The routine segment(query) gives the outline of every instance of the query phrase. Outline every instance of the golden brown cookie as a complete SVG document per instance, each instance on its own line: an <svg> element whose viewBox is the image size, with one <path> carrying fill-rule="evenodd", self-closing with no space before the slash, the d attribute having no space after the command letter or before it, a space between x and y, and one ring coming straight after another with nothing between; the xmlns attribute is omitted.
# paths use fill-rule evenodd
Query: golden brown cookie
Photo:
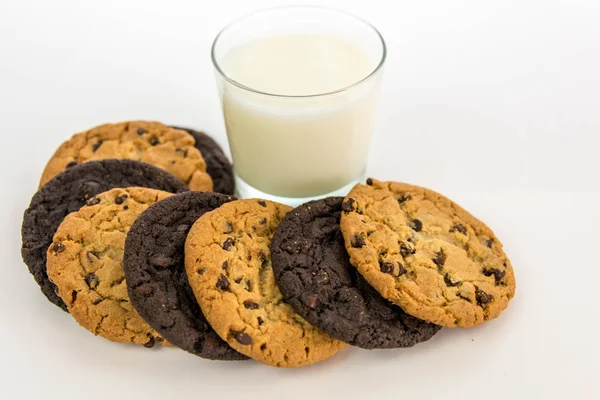
<svg viewBox="0 0 600 400"><path fill-rule="evenodd" d="M88 205L68 215L60 225L48 250L47 257L47 272L50 279L58 288L59 294L67 306L69 311L81 326L95 334L116 342L134 343L152 347L155 342L165 342L138 314L129 301L122 262L126 235L136 218L151 205L173 194L153 189L135 187L124 189L113 189L90 199Z"/></svg>
<svg viewBox="0 0 600 400"><path fill-rule="evenodd" d="M342 206L341 228L352 264L382 296L396 304L415 317L448 327L471 327L498 316L515 294L515 278L512 266L503 250L502 245L490 228L449 199L428 189L401 183L385 182L369 179L366 185L356 185L347 196Z"/></svg>
<svg viewBox="0 0 600 400"><path fill-rule="evenodd" d="M136 121L119 123L101 125L84 132L76 134L60 146L48 162L41 178L40 187L64 170L73 166L94 160L111 159L128 159L145 162L163 169L169 172L188 185L191 190L206 191L212 191L213 183L206 171L207 166L200 152L195 146L195 138L185 131L168 127L158 122Z"/></svg>
<svg viewBox="0 0 600 400"><path fill-rule="evenodd" d="M290 305L285 303L275 281L270 258L270 246L273 235L280 221L291 208L284 205L263 200L250 199L230 202L213 211L204 214L191 228L186 242L185 261L189 282L205 316L216 332L236 350L265 364L280 367L298 367L312 364L330 357L345 345L315 328L294 312Z"/></svg>

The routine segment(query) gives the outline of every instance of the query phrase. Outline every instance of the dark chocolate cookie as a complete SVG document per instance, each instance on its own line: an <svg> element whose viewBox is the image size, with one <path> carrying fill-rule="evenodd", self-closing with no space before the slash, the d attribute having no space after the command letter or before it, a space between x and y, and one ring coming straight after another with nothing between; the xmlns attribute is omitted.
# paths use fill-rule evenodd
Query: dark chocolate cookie
<svg viewBox="0 0 600 400"><path fill-rule="evenodd" d="M205 133L182 127L172 127L183 130L194 136L196 142L195 146L201 153L207 165L207 172L212 178L214 187L213 191L229 195L233 195L235 190L235 184L232 166L222 149L217 142Z"/></svg>
<svg viewBox="0 0 600 400"><path fill-rule="evenodd" d="M177 347L204 358L220 360L242 360L248 358L233 349L219 337L207 322L188 283L184 262L184 245L189 230L196 220L205 213L215 209L235 198L215 193L199 192L186 192L166 199L155 204L149 208L136 220L128 234L125 245L124 266L129 297L134 307L147 323L169 342Z"/></svg>
<svg viewBox="0 0 600 400"><path fill-rule="evenodd" d="M285 299L298 314L334 337L351 344L367 349L409 347L429 339L439 331L440 327L412 317L380 296L351 266L339 225L342 208L343 197L333 197L306 203L288 213L279 226L274 236L271 248L272 260L276 281Z"/></svg>
<svg viewBox="0 0 600 400"><path fill-rule="evenodd" d="M175 193L189 190L186 186L174 176L163 170L148 164L136 161L107 159L100 161L93 161L69 168L49 181L34 195L28 208L25 212L22 228L22 257L45 296L54 304L67 311L67 307L56 292L56 287L48 278L46 270L46 257L48 248L59 225L68 214L79 209L87 203L92 205L96 200L93 196L111 189L137 186L151 188Z"/></svg>

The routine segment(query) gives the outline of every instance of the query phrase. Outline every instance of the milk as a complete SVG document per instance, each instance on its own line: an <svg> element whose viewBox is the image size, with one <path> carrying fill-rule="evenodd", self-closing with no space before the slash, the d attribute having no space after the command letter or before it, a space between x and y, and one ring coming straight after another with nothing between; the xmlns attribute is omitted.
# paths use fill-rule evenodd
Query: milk
<svg viewBox="0 0 600 400"><path fill-rule="evenodd" d="M289 197L311 197L336 191L363 176L373 128L378 99L378 77L373 77L357 85L351 86L370 75L377 67L379 60L369 56L359 47L343 39L325 35L291 34L252 40L229 51L221 63L223 71L228 78L252 90L246 90L226 81L221 91L225 122L236 173L247 185L276 196ZM337 91L333 94L313 96Z"/></svg>

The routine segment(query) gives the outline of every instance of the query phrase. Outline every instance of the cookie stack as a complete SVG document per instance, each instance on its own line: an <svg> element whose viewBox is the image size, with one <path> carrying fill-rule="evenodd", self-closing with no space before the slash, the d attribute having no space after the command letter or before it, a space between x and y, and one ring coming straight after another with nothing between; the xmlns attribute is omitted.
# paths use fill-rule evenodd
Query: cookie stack
<svg viewBox="0 0 600 400"><path fill-rule="evenodd" d="M356 185L345 198L338 197L312 201L295 209L263 199L234 199L231 166L217 144L204 134L147 122L129 122L101 126L74 136L58 149L44 172L40 188L24 215L22 257L49 300L67 311L87 330L112 341L145 345L170 344L200 357L216 360L242 360L250 358L276 367L299 367L327 359L348 344L366 349L407 348L431 338L443 327L471 327L498 316L515 293L514 271L493 231L457 205L431 190L404 184L369 179L366 185Z"/></svg>

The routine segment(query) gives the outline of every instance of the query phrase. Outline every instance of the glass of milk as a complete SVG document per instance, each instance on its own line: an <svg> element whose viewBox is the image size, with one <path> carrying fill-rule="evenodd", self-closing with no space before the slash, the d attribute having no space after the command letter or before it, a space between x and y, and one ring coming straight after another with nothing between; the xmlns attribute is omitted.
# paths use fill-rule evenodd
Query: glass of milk
<svg viewBox="0 0 600 400"><path fill-rule="evenodd" d="M295 206L315 198L345 194L354 184L363 180L379 101L379 90L386 50L383 38L372 25L356 17L334 10L316 7L291 6L260 11L235 21L223 29L214 41L212 52L227 133L234 166L238 195L243 198L261 197Z"/></svg>

